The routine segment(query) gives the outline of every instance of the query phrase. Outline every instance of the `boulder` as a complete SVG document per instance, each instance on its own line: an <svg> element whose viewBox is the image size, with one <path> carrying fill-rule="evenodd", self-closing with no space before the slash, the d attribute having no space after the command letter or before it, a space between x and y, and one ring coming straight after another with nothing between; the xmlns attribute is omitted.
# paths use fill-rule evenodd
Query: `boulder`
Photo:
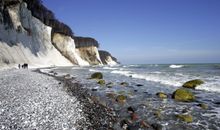
<svg viewBox="0 0 220 130"><path fill-rule="evenodd" d="M185 122L189 123L193 122L193 118L192 115L188 114L179 114L175 116Z"/></svg>
<svg viewBox="0 0 220 130"><path fill-rule="evenodd" d="M119 95L116 97L116 101L119 103L125 103L127 98L125 95Z"/></svg>
<svg viewBox="0 0 220 130"><path fill-rule="evenodd" d="M195 99L195 95L194 97L193 93L188 90L181 88L179 89L178 89L174 92L172 96L175 100L179 101L188 102L196 100Z"/></svg>
<svg viewBox="0 0 220 130"><path fill-rule="evenodd" d="M184 83L182 87L188 88L195 89L196 86L197 88L197 86L202 84L205 82L199 79L194 79L196 80L187 81L189 82Z"/></svg>
<svg viewBox="0 0 220 130"><path fill-rule="evenodd" d="M126 82L122 82L121 84L120 82L120 85L126 87L130 85Z"/></svg>
<svg viewBox="0 0 220 130"><path fill-rule="evenodd" d="M196 105L203 109L208 109L208 105L203 103L199 103L201 104Z"/></svg>
<svg viewBox="0 0 220 130"><path fill-rule="evenodd" d="M98 81L96 82L101 85L105 85L105 80L102 79Z"/></svg>
<svg viewBox="0 0 220 130"><path fill-rule="evenodd" d="M91 75L91 79L103 79L103 76L101 72L96 72Z"/></svg>
<svg viewBox="0 0 220 130"><path fill-rule="evenodd" d="M159 92L155 94L160 98L164 99L168 97L167 94L166 94L162 92Z"/></svg>

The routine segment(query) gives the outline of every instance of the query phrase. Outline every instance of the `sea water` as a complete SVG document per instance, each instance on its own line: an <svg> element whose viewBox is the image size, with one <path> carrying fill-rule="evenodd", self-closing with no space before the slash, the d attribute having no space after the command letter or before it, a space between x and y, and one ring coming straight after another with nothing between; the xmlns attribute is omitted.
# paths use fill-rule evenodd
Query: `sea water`
<svg viewBox="0 0 220 130"><path fill-rule="evenodd" d="M154 123L160 124L163 128L168 130L177 129L188 129L192 130L199 129L209 129L214 130L220 129L220 64L140 64L142 65L135 64L131 65L105 66L79 67L66 67L53 69L58 73L68 73L72 75L83 84L87 88L91 90L96 90L93 94L97 96L104 103L115 110L121 119L129 118L129 114L127 112L127 107L132 106L137 111L140 120L144 120L151 124ZM205 83L197 87L196 90L190 90L196 95L196 101L191 103L178 102L173 100L171 95L176 89L181 88L184 83L194 79L202 79ZM114 87L99 86L95 80L89 80L90 75L95 72L103 72L105 83L112 83ZM116 103L106 97L107 93L123 94L128 96L127 102L122 105ZM193 116L193 123L186 123L177 119L175 115L183 113L184 111ZM160 100L155 94L158 92L163 92L169 95L168 99ZM208 109L204 110L197 106L200 102L208 105ZM126 82L130 85L124 88L119 84L122 82ZM155 116L155 112L159 111L161 116Z"/></svg>

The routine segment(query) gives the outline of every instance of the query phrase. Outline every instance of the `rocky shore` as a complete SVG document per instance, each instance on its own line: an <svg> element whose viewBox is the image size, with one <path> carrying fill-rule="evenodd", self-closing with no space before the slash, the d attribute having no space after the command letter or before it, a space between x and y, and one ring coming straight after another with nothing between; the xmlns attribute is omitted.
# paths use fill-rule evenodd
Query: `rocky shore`
<svg viewBox="0 0 220 130"><path fill-rule="evenodd" d="M78 123L78 129L82 129L95 130L95 129L102 130L113 130L117 121L117 116L113 110L100 103L98 99L89 92L89 89L87 89L79 82L73 77L72 78L69 74L62 76L56 76L57 74L52 71L49 73L43 73L42 71L38 70L35 71L41 73L54 77L56 80L60 81L59 84L62 84L63 87L66 92L71 96L76 97L82 106L83 115L85 119L83 120L79 120Z"/></svg>

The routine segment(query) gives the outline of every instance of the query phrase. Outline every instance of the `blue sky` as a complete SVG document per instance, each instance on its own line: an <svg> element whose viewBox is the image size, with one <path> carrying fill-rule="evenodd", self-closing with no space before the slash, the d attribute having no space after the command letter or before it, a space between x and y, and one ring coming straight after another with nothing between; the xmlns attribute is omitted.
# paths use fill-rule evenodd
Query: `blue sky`
<svg viewBox="0 0 220 130"><path fill-rule="evenodd" d="M87 36L95 38L101 44L100 48L109 51L123 63L125 64L134 63L214 63L220 62L220 0L66 0L65 2L60 0L43 0L44 5L54 12L55 16L61 21L69 25L77 36Z"/></svg>

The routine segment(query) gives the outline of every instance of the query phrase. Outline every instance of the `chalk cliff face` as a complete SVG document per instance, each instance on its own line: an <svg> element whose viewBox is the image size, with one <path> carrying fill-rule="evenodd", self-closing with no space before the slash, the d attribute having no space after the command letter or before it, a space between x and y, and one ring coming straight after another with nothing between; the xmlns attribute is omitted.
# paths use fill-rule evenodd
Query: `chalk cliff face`
<svg viewBox="0 0 220 130"><path fill-rule="evenodd" d="M53 38L52 37L53 44L61 53L61 54L71 61L73 64L82 65L89 65L89 63L81 58L81 57L77 51L76 51L75 47L75 43L73 39L69 36L63 35L64 34L54 33Z"/></svg>
<svg viewBox="0 0 220 130"><path fill-rule="evenodd" d="M118 64L117 59L114 57L108 52L103 50L99 50L100 57L103 64L108 65L114 65Z"/></svg>
<svg viewBox="0 0 220 130"><path fill-rule="evenodd" d="M7 3L12 5L5 5L6 3L0 3L1 8L0 13L0 65L11 65L21 63L28 63L35 66L47 66L56 65L61 66L68 65L72 65L72 63L59 53L59 51L52 45L51 40L51 27L47 26L40 21L36 18L32 16L31 12L27 9L27 5L23 2L17 1L14 3Z"/></svg>
<svg viewBox="0 0 220 130"><path fill-rule="evenodd" d="M73 36L73 32L68 26L63 23L56 20L52 12L42 5L39 0L1 0L0 3L0 66L13 66L18 64L27 63L31 65L39 67L50 66L60 66L83 65L101 65L102 61L100 57L98 49L99 45L95 39L86 37L77 37ZM114 59L110 59L113 57L104 57L109 60L103 60L105 64L112 64Z"/></svg>
<svg viewBox="0 0 220 130"><path fill-rule="evenodd" d="M99 55L98 48L99 44L98 43L95 39L87 37L74 37L75 42L76 46L76 50L78 54L79 54L81 58L88 62L92 65L98 65L102 64L102 62Z"/></svg>

